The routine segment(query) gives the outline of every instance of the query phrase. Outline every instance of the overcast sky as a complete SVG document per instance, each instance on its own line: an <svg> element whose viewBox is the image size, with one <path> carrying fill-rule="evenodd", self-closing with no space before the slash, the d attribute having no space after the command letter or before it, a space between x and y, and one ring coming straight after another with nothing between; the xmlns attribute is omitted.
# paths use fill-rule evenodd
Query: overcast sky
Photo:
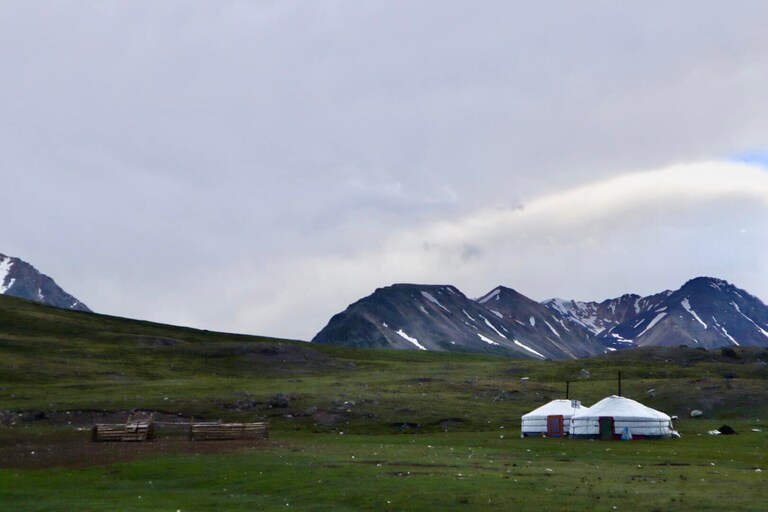
<svg viewBox="0 0 768 512"><path fill-rule="evenodd" d="M4 216L0 226L0 252L27 260L97 312L223 331L309 339L337 312L379 287L399 282L454 284L470 297L480 296L501 283L535 299L601 300L629 292L648 294L675 288L699 274L720 277L768 300L768 2L460 1L289 1L5 1L0 2L0 170Z"/></svg>

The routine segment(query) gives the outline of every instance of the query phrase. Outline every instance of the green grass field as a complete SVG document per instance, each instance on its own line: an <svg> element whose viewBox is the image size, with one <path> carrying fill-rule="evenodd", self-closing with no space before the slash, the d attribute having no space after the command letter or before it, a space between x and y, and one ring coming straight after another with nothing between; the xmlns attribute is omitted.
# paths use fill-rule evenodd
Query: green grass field
<svg viewBox="0 0 768 512"><path fill-rule="evenodd" d="M768 351L737 349L734 353L683 348L628 351L585 360L544 362L457 354L345 349L265 338L223 334L54 309L0 296L0 506L0 510L437 510L765 510L768 494L765 478L768 407L766 392ZM570 381L570 395L588 405L616 391L616 372L622 371L624 395L681 418L676 424L682 440L610 442L519 437L520 415L551 399L564 397L566 381ZM86 428L92 417L123 417L136 408L170 416L270 422L272 434L270 441L193 443L163 431L155 443L90 443ZM727 422L739 435L710 437L706 432ZM689 418L691 408L705 411L701 418ZM585 368L591 377L579 378Z"/></svg>
<svg viewBox="0 0 768 512"><path fill-rule="evenodd" d="M300 510L537 510L765 510L768 489L762 469L765 462L766 434L755 433L715 437L688 433L679 441L602 442L561 439L521 439L505 429L492 432L371 435L280 433L270 442L218 454L170 454L151 456L132 462L81 468L57 468L32 470L0 469L0 502L5 510L272 510L290 507ZM701 422L694 429L710 426ZM739 422L736 429L748 426Z"/></svg>

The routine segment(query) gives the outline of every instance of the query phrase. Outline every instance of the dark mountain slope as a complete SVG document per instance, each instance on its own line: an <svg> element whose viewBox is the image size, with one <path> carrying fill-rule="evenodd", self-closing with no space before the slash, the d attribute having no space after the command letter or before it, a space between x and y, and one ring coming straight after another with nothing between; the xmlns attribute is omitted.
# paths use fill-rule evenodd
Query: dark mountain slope
<svg viewBox="0 0 768 512"><path fill-rule="evenodd" d="M546 300L543 304L567 319L587 329L595 335L614 327L642 313L654 308L669 292L663 293L647 297L642 297L635 294L625 294L620 297L599 302L585 302L570 300L554 299Z"/></svg>
<svg viewBox="0 0 768 512"><path fill-rule="evenodd" d="M378 289L371 296L361 299L333 317L327 326L316 335L312 342L353 347L369 347L448 351L469 351L555 359L578 358L636 346L674 346L686 344L708 348L736 345L768 346L768 308L756 297L722 280L706 277L692 279L677 291L666 291L645 297L629 294L599 302L582 302L553 299L540 304L510 288L498 287L477 300L469 299L452 285L435 286L400 284Z"/></svg>
<svg viewBox="0 0 768 512"><path fill-rule="evenodd" d="M575 358L602 352L602 347L586 330L578 326L566 327L545 307L508 288L499 287L477 301L468 298L453 286L398 284L378 289L371 295L349 306L345 311L334 316L329 323L312 341L321 344L333 344L354 347L373 347L443 351L467 351L504 354L540 358Z"/></svg>
<svg viewBox="0 0 768 512"><path fill-rule="evenodd" d="M91 311L87 306L61 288L49 277L41 273L31 265L21 259L0 254L0 294L12 296L25 299L39 303L56 307L81 311Z"/></svg>
<svg viewBox="0 0 768 512"><path fill-rule="evenodd" d="M502 321L514 339L529 344L538 351L551 354L553 358L574 358L603 353L603 347L598 343L587 329L580 325L564 322L563 318L541 304L510 288L498 287L476 302Z"/></svg>
<svg viewBox="0 0 768 512"><path fill-rule="evenodd" d="M712 348L730 345L745 345L768 346L768 308L759 299L723 280L707 277L700 277L688 281L678 290L671 293L653 308L616 326L610 334L630 340L640 346L670 346L684 344Z"/></svg>

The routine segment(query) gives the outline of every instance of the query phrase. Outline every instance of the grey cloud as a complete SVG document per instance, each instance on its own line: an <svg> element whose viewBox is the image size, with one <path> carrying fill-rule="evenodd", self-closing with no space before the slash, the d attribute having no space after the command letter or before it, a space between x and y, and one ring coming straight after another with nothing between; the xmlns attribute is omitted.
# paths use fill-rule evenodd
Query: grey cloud
<svg viewBox="0 0 768 512"><path fill-rule="evenodd" d="M606 294L609 281L629 287L648 278L598 279L595 260L613 251L630 266L642 258L600 236L604 229L622 226L622 219L601 219L572 236L540 226L502 237L522 247L552 247L561 260L508 250L519 271L504 271L493 245L464 240L442 254L444 265L432 269L394 254L386 272L348 262L360 249L407 241L423 227L454 223L487 209L524 203L526 214L539 197L630 172L766 149L768 38L764 27L768 6L757 2L646 4L591 2L522 2L180 1L159 2L5 2L0 17L0 153L6 211L25 212L2 225L3 252L30 260L98 311L228 330L236 328L276 335L310 336L326 309L367 291L346 281L318 288L331 295L310 294L315 302L284 299L280 307L307 318L287 324L265 313L259 298L272 296L293 268L343 262L357 281L376 287L390 280L439 280L481 293L501 282L538 294L556 283L545 265L566 263L573 276L557 275L574 297ZM767 265L748 253L764 234L747 215L726 215L719 236L734 246L733 264L712 263L711 270L756 275ZM650 238L643 257L662 252L675 241L714 236L691 223L696 216L683 208L680 218L664 218L666 232ZM748 227L747 236L730 237L730 221ZM308 281L325 272L343 281L333 268L312 267ZM467 257L463 245L482 248L482 257ZM691 268L715 257L691 254Z"/></svg>
<svg viewBox="0 0 768 512"><path fill-rule="evenodd" d="M470 261L477 258L481 258L483 255L483 251L480 247L470 244L463 244L461 251L461 259L466 262Z"/></svg>

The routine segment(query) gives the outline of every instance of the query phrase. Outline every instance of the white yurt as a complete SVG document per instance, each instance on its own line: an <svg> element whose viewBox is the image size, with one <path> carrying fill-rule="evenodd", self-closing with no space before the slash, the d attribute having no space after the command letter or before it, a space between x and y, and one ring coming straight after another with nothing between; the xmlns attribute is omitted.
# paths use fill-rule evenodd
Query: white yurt
<svg viewBox="0 0 768 512"><path fill-rule="evenodd" d="M614 395L603 399L586 410L578 411L572 416L570 426L571 437L578 438L621 439L670 438L674 432L670 416L664 413L651 408L629 398Z"/></svg>
<svg viewBox="0 0 768 512"><path fill-rule="evenodd" d="M567 399L557 399L549 402L521 417L521 437L546 435L555 437L560 436L568 436L571 422L571 418L575 412L585 410L578 401Z"/></svg>

